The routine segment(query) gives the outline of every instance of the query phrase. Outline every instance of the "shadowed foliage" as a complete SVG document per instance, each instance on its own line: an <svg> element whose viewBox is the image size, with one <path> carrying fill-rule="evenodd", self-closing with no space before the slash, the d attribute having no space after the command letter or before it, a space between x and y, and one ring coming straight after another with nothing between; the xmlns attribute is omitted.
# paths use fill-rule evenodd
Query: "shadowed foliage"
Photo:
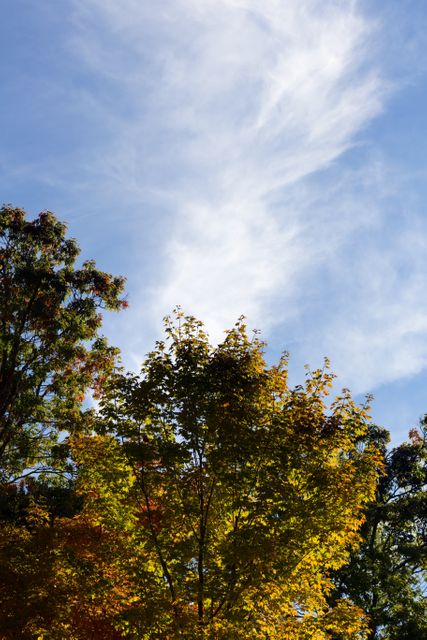
<svg viewBox="0 0 427 640"><path fill-rule="evenodd" d="M370 619L369 640L427 640L427 456L426 419L423 419L420 430L414 429L410 431L410 440L387 452L388 432L377 428L371 430L369 438L382 448L385 456L385 469L378 486L376 500L368 509L367 520L362 529L363 543L358 551L352 554L351 563L338 573L336 582L339 595L347 595L367 612Z"/></svg>

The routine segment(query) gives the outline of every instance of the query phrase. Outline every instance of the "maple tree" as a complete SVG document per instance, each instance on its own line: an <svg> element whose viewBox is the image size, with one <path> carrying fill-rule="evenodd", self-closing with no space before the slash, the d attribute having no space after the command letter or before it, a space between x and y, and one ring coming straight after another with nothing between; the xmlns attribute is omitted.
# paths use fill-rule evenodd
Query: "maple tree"
<svg viewBox="0 0 427 640"><path fill-rule="evenodd" d="M130 637L140 640L151 638L165 639L163 632L167 615L164 604L160 574L140 535L141 518L132 494L135 478L132 468L115 438L81 434L69 436L69 450L79 470L74 487L76 497L85 501L71 518L53 513L50 504L40 496L32 497L20 520L3 521L0 525L0 640L30 639L81 640L117 640Z"/></svg>
<svg viewBox="0 0 427 640"><path fill-rule="evenodd" d="M118 617L133 607L136 600L130 579L135 559L142 559L130 533L132 513L125 501L133 476L114 439L90 437L80 434L69 437L70 452L75 463L82 466L82 471L74 488L77 497L84 493L84 505L71 517L54 514L48 501L39 496L31 496L30 502L20 520L2 521L0 541L0 636L1 640L29 639L85 640L89 639L118 640L127 629L126 622Z"/></svg>
<svg viewBox="0 0 427 640"><path fill-rule="evenodd" d="M326 369L308 373L305 385L290 389L287 383L287 356L269 368L263 357L264 344L256 337L250 339L241 320L218 346L211 346L201 323L178 312L176 322L166 321L167 340L159 342L144 364L141 375L116 376L110 384L102 409L104 430L118 437L134 471L133 508L140 524L135 535L150 558L156 592L162 595L158 605L160 632L136 637L159 638L298 638L330 638L339 632L341 638L363 637L364 613L344 598L331 609L325 599L332 587L329 573L346 562L350 548L358 543L364 505L373 499L381 458L376 447L362 442L368 428L366 409L356 406L346 390L327 407L326 400L334 376Z"/></svg>
<svg viewBox="0 0 427 640"><path fill-rule="evenodd" d="M121 297L125 279L98 270L93 261L86 261L77 269L76 264L79 248L75 240L66 237L66 225L62 223L50 212L42 212L35 220L27 221L24 210L4 205L0 211L0 482L9 482L31 467L41 470L54 466L55 458L67 457L61 447L53 448L60 430L75 430L90 418L90 411L83 411L82 404L87 390L92 389L96 393L113 364L116 352L98 333L102 309L118 310L126 304Z"/></svg>

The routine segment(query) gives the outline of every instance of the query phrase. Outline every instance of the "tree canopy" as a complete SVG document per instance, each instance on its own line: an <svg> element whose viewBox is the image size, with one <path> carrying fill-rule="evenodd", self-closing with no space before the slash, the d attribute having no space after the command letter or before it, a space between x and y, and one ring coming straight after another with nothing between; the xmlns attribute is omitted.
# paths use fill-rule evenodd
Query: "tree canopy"
<svg viewBox="0 0 427 640"><path fill-rule="evenodd" d="M348 390L330 400L334 377L326 360L323 368L307 372L303 385L289 386L287 353L272 365L265 360L265 344L239 320L219 344L211 344L201 322L178 311L165 321L165 335L148 355L138 376L118 368L118 351L100 335L101 311L122 309L124 279L98 270L94 261L78 262L79 247L52 213L44 212L30 222L23 211L7 205L0 210L0 640L85 640L89 638L151 640L422 640L427 637L426 602L426 421L410 434L410 441L388 451L387 432L371 424L367 407L355 404ZM98 398L99 410L87 409L87 392Z"/></svg>
<svg viewBox="0 0 427 640"><path fill-rule="evenodd" d="M336 577L337 589L340 595L345 594L366 611L369 617L369 640L427 640L427 457L426 418L423 419L420 430L412 428L409 441L387 451L388 433L382 429L371 429L370 436L383 450L385 461L385 469L379 480L376 498L367 511L367 520L362 529L363 542L359 549L353 552L350 564L342 568Z"/></svg>
<svg viewBox="0 0 427 640"><path fill-rule="evenodd" d="M179 313L175 323L167 321L166 337L148 356L140 376L116 374L106 384L97 436L73 436L69 441L78 470L77 490L83 501L83 510L72 518L38 522L24 538L11 526L13 545L6 541L1 551L18 585L24 582L48 535L52 561L44 566L43 584L61 585L46 612L46 589L33 584L32 590L39 595L38 620L31 609L20 614L28 629L59 630L48 637L85 638L89 628L103 626L104 637L127 637L150 640L169 638L319 639L363 637L364 612L344 597L331 608L326 601L332 586L329 574L347 561L350 548L357 544L364 506L373 498L381 459L375 446L361 445L367 430L366 410L355 405L348 392L325 404L333 376L325 369L308 373L304 386L288 387L286 355L277 365L267 366L263 356L264 344L256 337L250 339L241 320L219 345L211 346L200 322ZM16 549L23 547L30 562L15 568ZM14 597L10 593L3 626L13 607ZM76 622L86 610L86 632ZM76 546L72 540L77 534L81 542Z"/></svg>
<svg viewBox="0 0 427 640"><path fill-rule="evenodd" d="M114 359L115 352L98 333L101 322L100 309L118 310L126 304L121 297L125 279L98 270L94 261L86 261L78 268L75 264L80 250L75 240L66 237L66 226L50 212L43 212L34 220L28 221L23 210L9 206L0 208L0 450L1 480L5 481L15 478L25 469L35 466L44 469L56 451L52 447L60 430L72 431L82 424L85 416L82 405L87 390L97 391Z"/></svg>

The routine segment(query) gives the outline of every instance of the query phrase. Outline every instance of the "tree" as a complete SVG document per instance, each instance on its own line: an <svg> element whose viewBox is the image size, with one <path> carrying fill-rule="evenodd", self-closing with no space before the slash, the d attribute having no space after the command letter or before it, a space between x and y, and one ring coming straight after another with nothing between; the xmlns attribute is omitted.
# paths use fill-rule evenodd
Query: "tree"
<svg viewBox="0 0 427 640"><path fill-rule="evenodd" d="M66 227L51 212L42 212L34 221L27 221L23 210L4 205L0 213L0 482L12 481L25 470L36 467L39 471L51 466L55 456L65 458L67 454L60 446L54 447L60 430L73 431L88 420L91 414L83 409L84 394L90 389L96 394L113 364L116 353L98 333L101 322L100 309L118 310L127 304L121 297L125 280L97 269L93 261L85 261L80 268L75 267L79 249L75 240L66 238Z"/></svg>
<svg viewBox="0 0 427 640"><path fill-rule="evenodd" d="M149 640L247 640L314 640L364 638L364 612L344 597L329 606L326 599L332 588L330 573L346 562L351 547L357 546L364 507L373 498L381 459L375 445L365 441L368 427L365 408L356 406L347 391L326 406L326 399L333 377L327 369L308 372L305 384L292 389L287 384L287 356L269 368L263 357L264 344L256 337L250 339L241 320L218 346L211 346L200 322L178 314L177 323L167 321L167 338L148 355L141 376L116 374L105 383L97 434L71 434L67 443L77 470L76 495L82 502L80 512L65 518L62 503L57 515L36 495L19 526L13 521L3 524L0 539L0 626L4 639L86 640L90 638Z"/></svg>
<svg viewBox="0 0 427 640"><path fill-rule="evenodd" d="M139 593L141 601L157 602L155 625L147 632L146 621L135 614L132 627L135 637L152 640L162 638L299 639L354 638L363 636L363 612L344 598L330 608L325 600L331 588L330 572L345 564L351 547L357 546L364 507L374 496L381 457L373 444L362 442L368 430L366 408L356 406L346 390L327 407L326 399L333 377L326 369L308 373L305 385L290 389L287 383L287 359L285 355L276 366L268 367L263 357L264 344L255 337L250 339L241 320L217 347L211 346L200 322L177 313L177 323L166 321L167 341L158 343L144 364L141 377L130 375L113 378L103 404L103 429L119 438L136 477L129 506L137 518L133 534L147 555L145 568L150 567L152 578ZM138 571L133 578L138 585Z"/></svg>
<svg viewBox="0 0 427 640"><path fill-rule="evenodd" d="M410 440L387 452L388 433L381 429L372 429L368 437L384 450L385 468L378 485L376 501L369 506L367 520L362 529L363 543L358 551L353 552L350 564L339 571L336 578L337 593L341 596L346 595L366 611L370 619L369 640L427 640L427 475L427 443L426 434L427 418L421 422L421 430L413 429L410 433Z"/></svg>
<svg viewBox="0 0 427 640"><path fill-rule="evenodd" d="M0 549L0 640L33 639L74 640L118 640L127 635L126 613L138 602L131 579L133 563L141 562L139 586L141 586L144 561L143 552L135 544L131 530L134 517L126 501L133 478L132 471L124 459L117 442L112 438L99 438L77 434L69 437L70 452L74 461L81 469L74 496L75 500L84 495L84 507L70 518L52 509L52 501L33 494L18 523L12 520L1 524Z"/></svg>

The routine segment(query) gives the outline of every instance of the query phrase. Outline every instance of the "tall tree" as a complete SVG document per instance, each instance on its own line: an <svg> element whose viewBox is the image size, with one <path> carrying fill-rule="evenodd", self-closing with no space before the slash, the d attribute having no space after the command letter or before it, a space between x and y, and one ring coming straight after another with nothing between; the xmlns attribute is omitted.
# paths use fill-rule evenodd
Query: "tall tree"
<svg viewBox="0 0 427 640"><path fill-rule="evenodd" d="M66 227L51 212L43 212L34 221L28 221L23 210L4 205L0 213L0 482L12 480L31 467L45 468L60 449L52 447L60 430L74 430L91 415L81 409L86 391L91 389L96 393L106 373L112 366L116 352L98 334L102 309L118 310L126 304L121 297L124 279L98 270L93 261L86 261L77 269L76 264L79 248L75 240L66 238Z"/></svg>
<svg viewBox="0 0 427 640"><path fill-rule="evenodd" d="M370 618L369 640L427 640L427 441L426 434L427 418L423 419L420 430L411 429L409 441L387 451L388 433L381 429L372 429L368 437L382 447L385 458L385 471L379 481L376 500L369 508L367 520L362 529L363 543L358 551L353 553L350 564L339 571L336 579L337 593L349 597L366 611Z"/></svg>
<svg viewBox="0 0 427 640"><path fill-rule="evenodd" d="M255 337L250 339L241 320L218 346L211 346L200 322L178 313L177 322L167 321L167 341L158 343L143 367L142 376L117 377L103 406L104 429L119 437L134 471L133 508L140 524L136 535L154 567L152 583L160 595L156 629L144 636L136 618L134 624L135 633L148 638L250 638L262 640L315 638L319 639L363 637L363 613L343 598L332 608L325 602L332 585L328 574L346 562L350 546L356 545L364 507L373 497L381 458L375 445L362 442L368 429L366 411L354 404L347 390L327 407L325 402L333 377L326 369L309 372L304 386L288 388L286 356L276 366L268 367L263 357L264 344Z"/></svg>

